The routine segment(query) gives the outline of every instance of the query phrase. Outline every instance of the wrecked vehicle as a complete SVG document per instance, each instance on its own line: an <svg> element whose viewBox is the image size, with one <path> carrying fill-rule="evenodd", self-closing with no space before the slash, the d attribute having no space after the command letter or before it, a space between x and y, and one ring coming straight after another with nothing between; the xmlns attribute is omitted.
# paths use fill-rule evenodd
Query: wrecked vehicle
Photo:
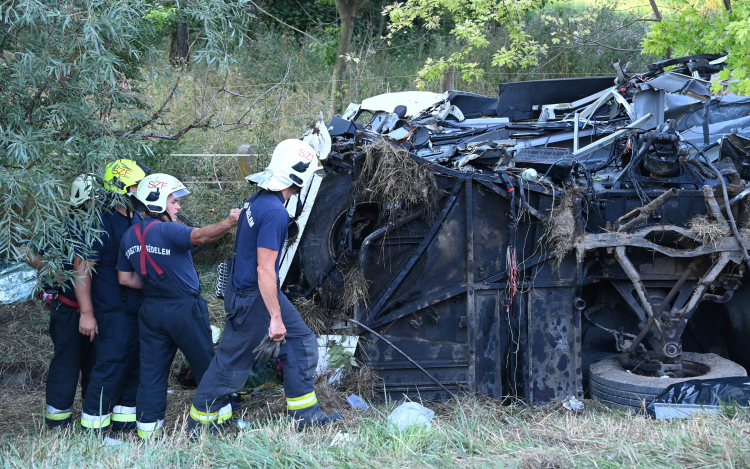
<svg viewBox="0 0 750 469"><path fill-rule="evenodd" d="M311 302L327 328L362 335L358 358L379 372L386 393L436 400L461 391L497 397L517 396L533 403L588 395L609 404L637 408L677 381L698 377L744 376L750 363L750 351L743 343L750 330L748 275L750 160L750 97L712 96L709 79L723 67L721 56L699 55L654 63L646 73L630 74L616 61L612 77L581 78L500 84L498 98L454 91L443 94L416 92L394 93L368 99L333 118L326 129L333 141L320 173L301 194L303 209L282 259L283 288L289 296Z"/></svg>

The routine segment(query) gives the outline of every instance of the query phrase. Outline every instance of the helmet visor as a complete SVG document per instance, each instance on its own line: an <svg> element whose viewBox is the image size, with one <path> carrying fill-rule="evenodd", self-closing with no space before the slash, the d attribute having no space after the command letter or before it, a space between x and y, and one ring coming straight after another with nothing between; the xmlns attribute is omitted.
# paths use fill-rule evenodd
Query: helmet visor
<svg viewBox="0 0 750 469"><path fill-rule="evenodd" d="M261 188L272 191L280 191L295 184L290 178L273 170L268 169L260 173L257 173L247 176L246 180L251 183L255 183Z"/></svg>
<svg viewBox="0 0 750 469"><path fill-rule="evenodd" d="M186 196L190 194L190 192L188 189L184 188L171 193L173 194L172 195L177 198L180 198Z"/></svg>

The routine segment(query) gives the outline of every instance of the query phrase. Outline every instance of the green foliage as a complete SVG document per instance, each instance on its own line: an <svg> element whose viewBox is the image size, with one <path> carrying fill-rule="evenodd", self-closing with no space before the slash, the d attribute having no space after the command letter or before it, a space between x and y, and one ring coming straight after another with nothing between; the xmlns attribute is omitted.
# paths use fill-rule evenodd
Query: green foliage
<svg viewBox="0 0 750 469"><path fill-rule="evenodd" d="M731 2L732 12L720 8L710 8L700 3L674 2L670 3L671 11L662 22L653 23L650 31L643 41L643 50L663 57L671 47L673 56L679 56L706 53L721 54L725 52L730 53L725 62L727 66L719 75L720 80L729 80L729 90L742 95L750 94L750 0L735 0ZM717 82L712 85L715 92L723 86Z"/></svg>
<svg viewBox="0 0 750 469"><path fill-rule="evenodd" d="M492 65L498 67L517 66L523 68L537 65L539 56L546 53L548 45L539 42L529 35L525 28L526 13L542 6L542 0L519 0L512 2L493 0L478 0L470 2L459 0L408 0L403 3L399 3L388 8L391 24L390 28L391 34L411 28L417 23L423 22L427 31L439 28L443 17L448 15L455 23L450 33L462 47L445 58L428 59L424 67L418 74L417 85L423 88L428 81L436 80L451 66L456 66L461 73L464 80L470 82L480 78L484 71L475 59L477 51L489 47L493 25L502 25L507 31L507 40L495 53L492 60Z"/></svg>
<svg viewBox="0 0 750 469"><path fill-rule="evenodd" d="M159 28L164 29L173 25L175 20L176 7L168 7L164 5L158 5L146 14L145 19L155 22Z"/></svg>
<svg viewBox="0 0 750 469"><path fill-rule="evenodd" d="M332 24L336 22L337 18L337 12L335 4L332 1L328 3L320 0L275 0L266 4L263 8L273 15L291 26L303 31L308 31L324 24ZM278 24L272 18L265 16L264 21L270 26L275 26Z"/></svg>
<svg viewBox="0 0 750 469"><path fill-rule="evenodd" d="M335 341L330 341L328 345L328 353L329 355L328 362L333 370L342 366L345 368L345 374L349 374L353 367L358 367L359 365L354 357L352 352L346 350L343 345Z"/></svg>
<svg viewBox="0 0 750 469"><path fill-rule="evenodd" d="M315 35L319 42L314 42L310 44L310 48L322 59L324 60L327 65L332 67L334 65L336 57L338 38L340 34L340 27L331 27L324 27L321 32Z"/></svg>
<svg viewBox="0 0 750 469"><path fill-rule="evenodd" d="M149 79L170 71L163 61L164 27L176 13L201 26L192 54L192 63L209 69L226 70L235 62L231 52L241 43L250 17L243 2L226 2L222 0L187 0L171 3L141 0L118 1L100 0L55 2L0 0L0 204L0 255L17 258L26 243L34 251L57 246L67 246L64 224L68 211L69 183L77 174L90 173L101 175L105 164L115 158L145 159L152 154L149 138L162 128L154 126L169 109L155 110L142 93ZM84 236L95 235L96 207L85 219ZM70 252L58 252L49 256L70 258Z"/></svg>

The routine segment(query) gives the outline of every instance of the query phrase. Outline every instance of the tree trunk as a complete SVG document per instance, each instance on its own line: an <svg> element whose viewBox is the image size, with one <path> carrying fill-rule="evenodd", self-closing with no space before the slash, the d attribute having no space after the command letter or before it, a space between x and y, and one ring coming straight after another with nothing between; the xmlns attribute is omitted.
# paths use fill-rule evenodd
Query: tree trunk
<svg viewBox="0 0 750 469"><path fill-rule="evenodd" d="M732 11L731 0L724 0L724 5L726 9L728 12L732 13Z"/></svg>
<svg viewBox="0 0 750 469"><path fill-rule="evenodd" d="M656 3L656 0L649 0L651 6L654 14L657 21L661 22L662 20L662 16ZM671 59L672 49L670 46L667 50L665 57L667 59ZM727 1L729 0L725 0L723 1Z"/></svg>
<svg viewBox="0 0 750 469"><path fill-rule="evenodd" d="M180 22L177 27L177 31L172 34L170 48L170 63L176 67L188 62L189 56L189 45L188 24L184 22Z"/></svg>
<svg viewBox="0 0 750 469"><path fill-rule="evenodd" d="M440 93L444 93L451 90L455 89L455 66L451 65L448 69L444 71L440 86Z"/></svg>
<svg viewBox="0 0 750 469"><path fill-rule="evenodd" d="M654 13L656 19L660 22L662 21L662 17L659 10L655 0L649 0L651 6Z"/></svg>
<svg viewBox="0 0 750 469"><path fill-rule="evenodd" d="M336 0L341 23L341 27L334 67L332 80L331 103L331 115L334 116L340 112L343 95L343 87L346 69L346 57L350 49L356 15L363 2L362 0Z"/></svg>
<svg viewBox="0 0 750 469"><path fill-rule="evenodd" d="M378 38L384 37L383 36L384 29L385 23L385 16L383 11L386 5L386 0L381 0L380 15L378 30Z"/></svg>

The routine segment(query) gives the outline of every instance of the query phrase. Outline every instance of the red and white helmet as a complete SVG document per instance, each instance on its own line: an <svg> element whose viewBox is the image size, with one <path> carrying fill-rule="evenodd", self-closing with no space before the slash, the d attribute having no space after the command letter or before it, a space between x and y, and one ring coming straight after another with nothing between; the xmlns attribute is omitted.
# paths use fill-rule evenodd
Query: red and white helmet
<svg viewBox="0 0 750 469"><path fill-rule="evenodd" d="M303 187L319 167L318 159L314 150L309 144L297 139L288 139L279 143L274 150L270 163L264 171L247 176L246 180L251 183L256 183L259 187L272 191L278 191L292 186Z"/></svg>
<svg viewBox="0 0 750 469"><path fill-rule="evenodd" d="M150 212L157 213L163 213L166 209L168 196L172 194L176 197L182 197L188 195L190 192L178 179L170 175L162 173L155 173L147 176L141 180L135 193L135 197L143 206L142 208Z"/></svg>

